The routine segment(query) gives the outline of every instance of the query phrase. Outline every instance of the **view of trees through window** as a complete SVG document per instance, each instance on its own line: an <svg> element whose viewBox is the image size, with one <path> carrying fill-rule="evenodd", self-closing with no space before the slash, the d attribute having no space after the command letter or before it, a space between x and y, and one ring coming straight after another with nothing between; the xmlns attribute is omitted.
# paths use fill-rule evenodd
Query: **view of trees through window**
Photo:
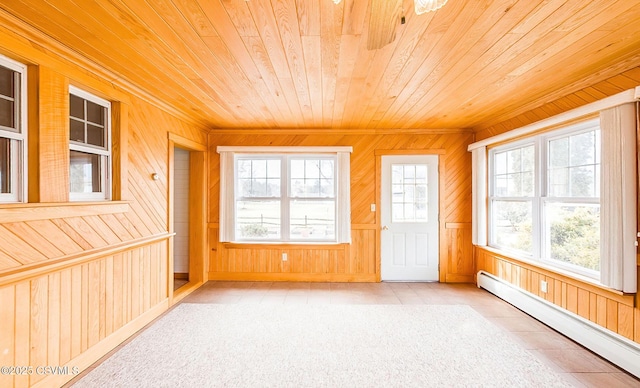
<svg viewBox="0 0 640 388"><path fill-rule="evenodd" d="M593 271L600 270L600 131L596 128L588 130L546 138L540 137L525 145L519 147L492 153L491 233L491 243L497 247L515 250L537 259L564 263ZM536 162L536 154L547 156ZM542 184L540 188L536 186L538 182Z"/></svg>
<svg viewBox="0 0 640 388"><path fill-rule="evenodd" d="M314 157L306 157L238 158L236 166L237 185L236 206L236 234L240 239L255 240L335 240L336 207L335 202L335 159Z"/></svg>

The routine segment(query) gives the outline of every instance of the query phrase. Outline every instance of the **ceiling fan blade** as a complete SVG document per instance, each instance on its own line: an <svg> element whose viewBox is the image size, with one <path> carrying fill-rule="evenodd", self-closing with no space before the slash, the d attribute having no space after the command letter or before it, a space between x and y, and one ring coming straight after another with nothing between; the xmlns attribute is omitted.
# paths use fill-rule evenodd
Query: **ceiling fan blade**
<svg viewBox="0 0 640 388"><path fill-rule="evenodd" d="M401 15L402 0L370 0L370 10L369 25L367 41L367 49L372 50L379 49L394 41L396 36L396 28L399 23Z"/></svg>

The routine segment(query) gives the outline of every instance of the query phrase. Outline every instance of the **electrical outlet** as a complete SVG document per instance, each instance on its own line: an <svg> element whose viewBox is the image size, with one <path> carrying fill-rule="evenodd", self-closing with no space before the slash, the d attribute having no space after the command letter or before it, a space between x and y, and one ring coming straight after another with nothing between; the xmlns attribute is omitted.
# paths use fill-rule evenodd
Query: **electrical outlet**
<svg viewBox="0 0 640 388"><path fill-rule="evenodd" d="M547 282L543 280L541 280L540 283L540 291L543 293L547 293L548 289L547 284Z"/></svg>
<svg viewBox="0 0 640 388"><path fill-rule="evenodd" d="M288 260L288 256L287 253L282 253L282 261L286 261Z"/></svg>

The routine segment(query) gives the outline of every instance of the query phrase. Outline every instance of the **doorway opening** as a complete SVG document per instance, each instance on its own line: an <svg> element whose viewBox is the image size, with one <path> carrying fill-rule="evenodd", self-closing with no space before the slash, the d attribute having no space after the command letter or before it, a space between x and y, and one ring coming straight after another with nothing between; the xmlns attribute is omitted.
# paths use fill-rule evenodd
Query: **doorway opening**
<svg viewBox="0 0 640 388"><path fill-rule="evenodd" d="M171 133L169 133L169 189L168 230L175 235L169 240L168 275L167 284L169 303L173 305L202 285L206 280L207 265L206 261L207 253L206 197L207 189L206 162L207 146Z"/></svg>
<svg viewBox="0 0 640 388"><path fill-rule="evenodd" d="M174 178L173 191L174 207L173 228L175 235L174 239L173 256L174 257L173 268L174 284L173 289L176 290L189 283L189 220L190 168L189 164L190 156L190 151L175 146L174 153Z"/></svg>

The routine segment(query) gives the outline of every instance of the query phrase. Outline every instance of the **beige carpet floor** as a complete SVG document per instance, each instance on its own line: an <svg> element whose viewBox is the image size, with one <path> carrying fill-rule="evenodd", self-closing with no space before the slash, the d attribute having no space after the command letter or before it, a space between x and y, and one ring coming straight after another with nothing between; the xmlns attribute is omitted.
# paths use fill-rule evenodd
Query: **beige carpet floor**
<svg viewBox="0 0 640 388"><path fill-rule="evenodd" d="M90 387L560 387L571 386L561 376L539 361L507 334L466 305L238 305L194 304L183 303L168 313L76 383L75 388Z"/></svg>

